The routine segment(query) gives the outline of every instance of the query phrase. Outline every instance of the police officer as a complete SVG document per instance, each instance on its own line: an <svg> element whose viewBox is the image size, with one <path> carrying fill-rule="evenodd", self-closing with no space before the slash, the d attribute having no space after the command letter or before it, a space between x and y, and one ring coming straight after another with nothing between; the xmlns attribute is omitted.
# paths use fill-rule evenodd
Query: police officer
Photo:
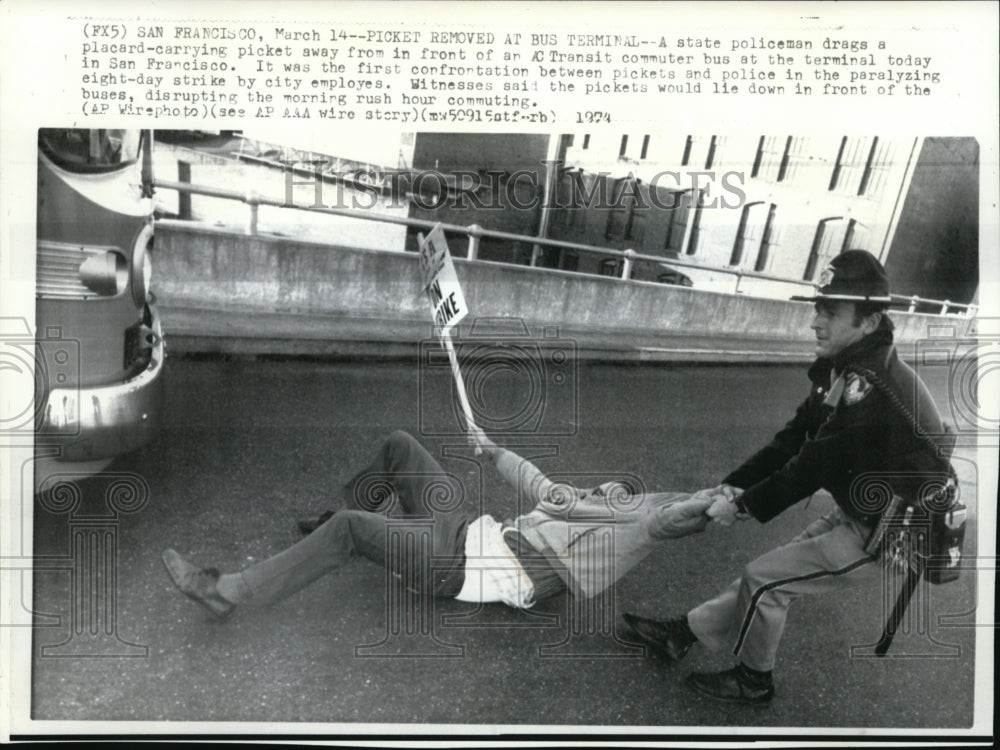
<svg viewBox="0 0 1000 750"><path fill-rule="evenodd" d="M945 429L926 387L898 356L893 343L893 325L885 313L891 302L886 274L880 262L866 251L852 250L840 254L824 269L816 296L792 298L814 302L815 361L809 369L812 390L791 419L769 443L727 476L714 491L718 497L708 514L724 525L750 517L764 523L821 488L827 490L837 503L832 513L813 522L798 537L750 562L729 588L680 617L662 621L626 614L622 616L637 637L670 662L680 660L696 642L712 650L730 649L739 662L730 670L689 674L686 684L702 695L736 703L767 704L774 696L772 670L790 602L800 596L822 594L877 581L883 576L878 553L867 547L873 529L888 506L891 495L913 498L939 485L948 466L946 456L929 436L943 436Z"/></svg>

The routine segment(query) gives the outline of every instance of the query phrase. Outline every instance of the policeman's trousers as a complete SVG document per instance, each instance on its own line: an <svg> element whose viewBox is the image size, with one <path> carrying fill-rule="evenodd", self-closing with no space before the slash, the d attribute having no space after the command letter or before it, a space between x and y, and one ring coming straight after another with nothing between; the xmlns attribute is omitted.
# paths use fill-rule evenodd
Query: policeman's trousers
<svg viewBox="0 0 1000 750"><path fill-rule="evenodd" d="M688 612L689 625L699 641L713 651L729 649L749 668L764 671L772 670L790 603L797 597L829 593L854 586L871 584L886 576L885 567L863 549L870 529L835 511L811 523L804 532L787 544L762 555L748 564L741 575L716 597Z"/></svg>

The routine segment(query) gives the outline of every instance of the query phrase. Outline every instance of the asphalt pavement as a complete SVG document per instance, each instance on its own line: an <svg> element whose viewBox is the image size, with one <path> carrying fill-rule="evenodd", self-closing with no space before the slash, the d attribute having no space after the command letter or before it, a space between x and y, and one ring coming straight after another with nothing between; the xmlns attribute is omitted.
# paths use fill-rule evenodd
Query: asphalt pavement
<svg viewBox="0 0 1000 750"><path fill-rule="evenodd" d="M956 583L922 589L888 659L866 656L880 632L885 609L881 590L863 590L794 604L776 667L777 697L766 709L714 703L688 692L681 679L689 670L729 666L726 654L694 653L676 667L646 657L619 637L622 610L658 617L683 612L720 590L753 557L791 538L833 503L820 495L764 525L747 522L664 543L605 596L586 604L562 594L527 612L440 599L401 624L380 566L356 560L273 608L240 608L220 623L173 589L159 557L170 546L200 565L232 571L273 554L299 539L295 517L323 510L339 484L365 463L381 439L397 428L416 434L468 488L465 504L503 519L517 513L516 500L489 464L484 469L462 452L447 366L408 361L369 363L235 357L172 358L168 359L165 429L154 443L84 483L78 508L35 503L35 553L51 563L35 573L32 702L33 718L90 722L98 734L111 722L233 722L268 723L274 732L479 735L596 732L682 736L756 728L754 736L883 728L891 732L969 727L973 717L975 577L967 571ZM468 378L472 397L505 443L550 455L539 466L585 483L628 473L652 489L695 489L715 484L789 418L808 387L802 366L621 365L547 360L535 370L494 365ZM92 580L81 572L74 545L84 543L105 550ZM975 465L960 453L959 466L968 499L974 497ZM939 404L948 402L946 372L929 380ZM107 505L123 476L140 490ZM82 543L80 530L88 523L104 534ZM975 505L967 538L975 546Z"/></svg>

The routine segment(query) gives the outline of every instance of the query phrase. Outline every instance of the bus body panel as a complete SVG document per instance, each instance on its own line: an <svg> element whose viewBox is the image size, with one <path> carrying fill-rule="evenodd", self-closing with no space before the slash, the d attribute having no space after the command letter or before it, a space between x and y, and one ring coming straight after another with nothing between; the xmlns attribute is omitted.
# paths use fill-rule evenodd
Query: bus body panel
<svg viewBox="0 0 1000 750"><path fill-rule="evenodd" d="M36 410L35 415L36 491L48 476L84 475L99 469L111 459L146 444L156 433L161 420L165 350L161 324L148 289L149 257L153 235L151 194L142 187L148 180L141 167L138 132L86 130L43 130L39 132L36 291ZM135 159L125 152L129 142L136 148ZM151 148L151 137L145 140L145 149Z"/></svg>

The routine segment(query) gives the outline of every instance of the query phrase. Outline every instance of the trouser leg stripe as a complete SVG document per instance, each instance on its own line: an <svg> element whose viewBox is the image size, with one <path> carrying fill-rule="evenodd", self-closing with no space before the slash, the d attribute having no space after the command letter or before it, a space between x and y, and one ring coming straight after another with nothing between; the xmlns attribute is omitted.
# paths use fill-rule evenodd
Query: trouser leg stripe
<svg viewBox="0 0 1000 750"><path fill-rule="evenodd" d="M741 650L749 630L760 600L766 593L780 586L795 582L812 580L828 576L832 577L846 574L862 566L875 561L877 557L867 556L841 569L830 571L821 571L801 576L792 577L770 582L761 586L753 593L750 604L745 615L733 653L737 656Z"/></svg>

